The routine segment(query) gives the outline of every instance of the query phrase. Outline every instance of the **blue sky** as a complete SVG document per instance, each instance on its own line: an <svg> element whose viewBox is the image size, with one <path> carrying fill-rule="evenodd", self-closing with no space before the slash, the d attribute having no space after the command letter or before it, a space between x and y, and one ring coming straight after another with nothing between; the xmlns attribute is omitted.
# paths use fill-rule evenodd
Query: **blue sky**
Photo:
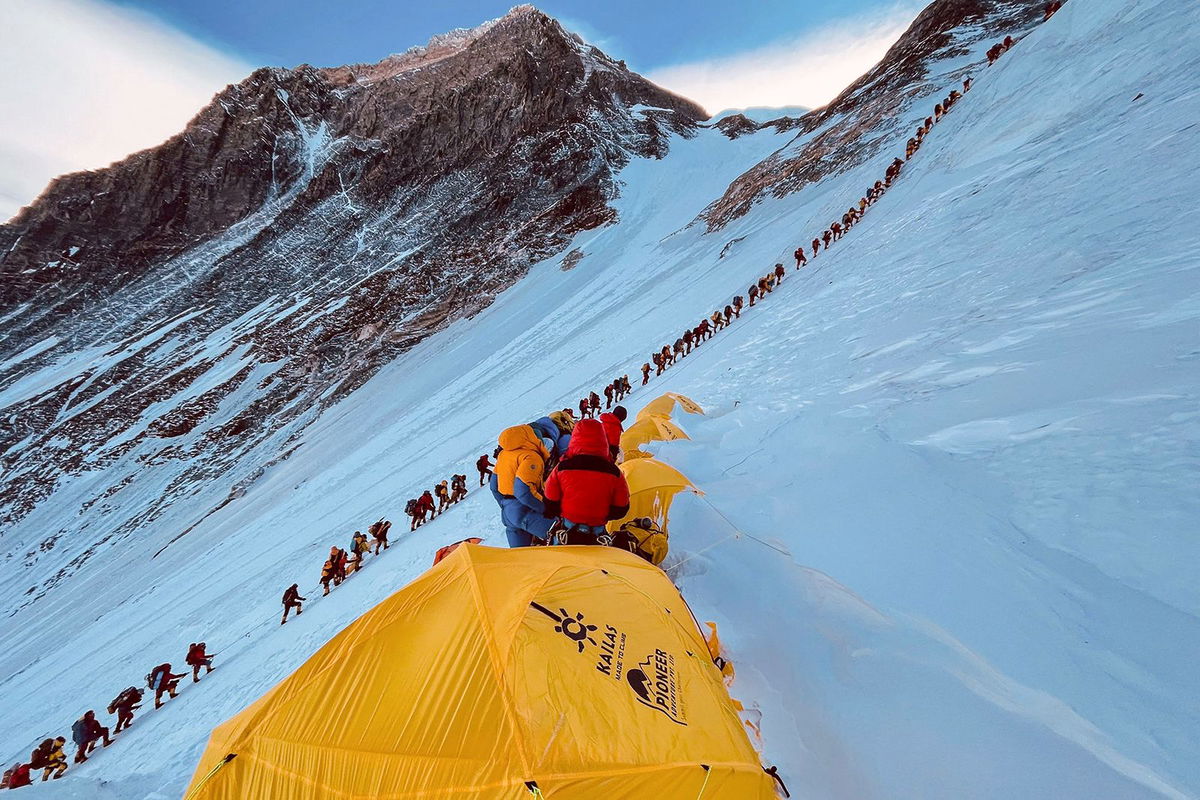
<svg viewBox="0 0 1200 800"><path fill-rule="evenodd" d="M456 27L470 27L506 13L515 3L510 0L429 0L422 2L387 0L126 0L120 4L152 12L185 32L251 63L290 67L303 63L325 66L378 60ZM735 54L815 29L836 20L869 14L896 5L892 0L820 0L753 0L744 3L725 0L650 2L635 0L545 0L534 4L641 72L669 65Z"/></svg>
<svg viewBox="0 0 1200 800"><path fill-rule="evenodd" d="M111 0L0 0L4 8L0 36L0 208L1 221L37 196L52 177L68 172L102 167L133 152L156 145L176 133L227 84L240 81L258 66L336 65L376 61L458 27L470 27L508 13L513 0ZM709 112L752 107L817 107L827 102L880 59L927 0L752 0L748 1L546 0L536 5L613 56L663 86L700 103Z"/></svg>

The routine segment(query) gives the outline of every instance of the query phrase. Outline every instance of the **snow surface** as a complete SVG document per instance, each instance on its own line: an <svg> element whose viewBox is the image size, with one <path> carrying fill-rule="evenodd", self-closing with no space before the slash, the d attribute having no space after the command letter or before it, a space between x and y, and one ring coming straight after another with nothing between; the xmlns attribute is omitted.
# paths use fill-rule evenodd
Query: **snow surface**
<svg viewBox="0 0 1200 800"><path fill-rule="evenodd" d="M1200 453L1200 227L1194 197L1199 149L1200 5L1159 0L1072 1L994 65L932 133L896 185L843 240L680 365L633 396L631 408L669 389L696 398L709 414L678 420L693 438L657 448L707 493L675 504L669 569L700 618L716 621L738 672L732 691L760 723L765 762L778 764L795 797L852 798L1200 797L1200 593L1197 589ZM413 536L401 533L388 553L281 629L278 596L295 579L312 601L323 553L385 512L403 529L400 508L417 487L469 467L500 429L563 406L641 363L645 354L720 304L821 229L881 173L897 148L785 199L769 199L716 235L688 223L740 173L789 139L767 130L731 141L711 129L673 143L665 160L636 160L624 171L619 224L576 237L585 258L567 273L551 258L480 314L427 339L309 427L294 454L181 538L179 527L208 505L181 503L141 541L115 546L31 605L13 578L0 579L5 610L0 668L4 750L10 762L167 658L180 665L187 642L202 639L217 653L217 670L56 784L25 791L51 797L172 798L183 792L210 730L283 678L347 623L426 569L437 546L475 534L502 543L494 502L482 491ZM70 523L39 510L21 526ZM153 469L129 491L153 492Z"/></svg>

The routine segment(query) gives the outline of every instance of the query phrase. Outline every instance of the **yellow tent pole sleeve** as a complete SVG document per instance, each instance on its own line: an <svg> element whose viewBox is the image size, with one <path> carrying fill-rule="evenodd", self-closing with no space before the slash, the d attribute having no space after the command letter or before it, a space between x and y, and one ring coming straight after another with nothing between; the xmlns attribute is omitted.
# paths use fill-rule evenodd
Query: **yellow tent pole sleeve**
<svg viewBox="0 0 1200 800"><path fill-rule="evenodd" d="M236 753L230 753L215 766L185 795L184 800L190 800L198 794L212 777L221 769L229 763L236 757Z"/></svg>
<svg viewBox="0 0 1200 800"><path fill-rule="evenodd" d="M711 769L709 765L702 764L701 765L705 772L705 776L700 791L697 795L696 800L701 800L708 783L711 773Z"/></svg>

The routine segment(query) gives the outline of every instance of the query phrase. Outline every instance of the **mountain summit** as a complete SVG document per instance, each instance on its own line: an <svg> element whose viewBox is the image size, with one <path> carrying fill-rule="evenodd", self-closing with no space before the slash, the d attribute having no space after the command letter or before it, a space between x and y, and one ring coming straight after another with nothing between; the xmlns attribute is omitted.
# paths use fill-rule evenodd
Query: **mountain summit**
<svg viewBox="0 0 1200 800"><path fill-rule="evenodd" d="M222 92L173 139L101 170L63 176L0 232L0 303L7 333L0 348L0 383L19 379L75 350L105 354L77 362L51 382L21 395L0 441L11 467L15 442L24 441L19 459L32 468L6 476L0 490L0 519L11 523L51 491L61 477L95 463L110 464L150 441L156 463L175 460L180 470L212 477L232 471L246 451L297 418L312 416L372 375L375 369L449 321L479 312L538 261L564 248L576 232L612 222L617 173L632 159L664 156L670 134L689 135L706 112L630 71L529 5L478 28L435 37L429 44L375 64L331 68L261 69ZM163 503L190 480L180 477L162 496ZM204 436L182 446L183 437L200 427ZM71 440L69 456L47 443ZM28 351L52 335L54 346Z"/></svg>

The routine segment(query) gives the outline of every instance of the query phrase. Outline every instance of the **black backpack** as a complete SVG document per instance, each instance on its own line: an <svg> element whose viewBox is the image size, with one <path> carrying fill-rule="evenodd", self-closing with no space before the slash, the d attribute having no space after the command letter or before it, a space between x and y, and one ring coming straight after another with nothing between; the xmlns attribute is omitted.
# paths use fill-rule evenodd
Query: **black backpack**
<svg viewBox="0 0 1200 800"><path fill-rule="evenodd" d="M407 503L404 509L405 514L412 515L415 511L416 503L417 503L416 499L410 499Z"/></svg>

